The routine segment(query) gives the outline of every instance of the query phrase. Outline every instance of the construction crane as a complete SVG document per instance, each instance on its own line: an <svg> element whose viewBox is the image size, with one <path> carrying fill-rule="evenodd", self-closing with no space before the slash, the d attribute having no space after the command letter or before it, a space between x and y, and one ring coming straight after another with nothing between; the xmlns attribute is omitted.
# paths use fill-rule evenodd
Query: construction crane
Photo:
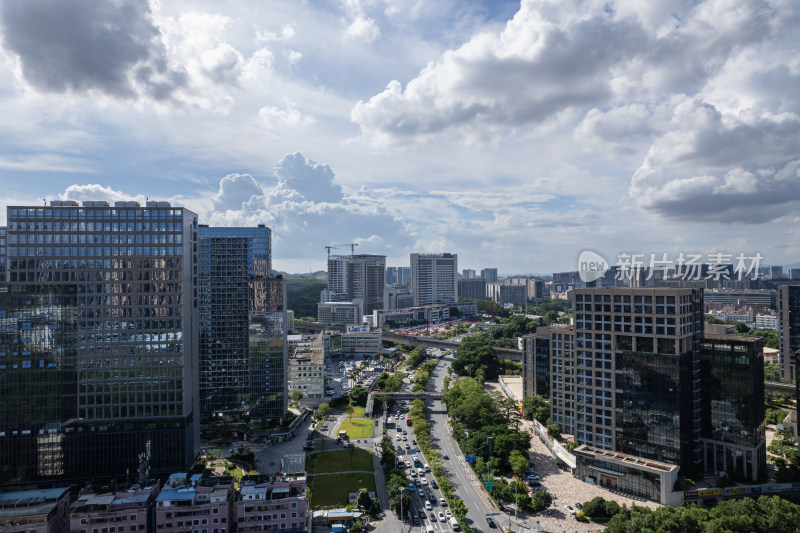
<svg viewBox="0 0 800 533"><path fill-rule="evenodd" d="M347 243L349 244L329 245L324 247L326 248L328 255L328 259L330 259L330 253L331 249L338 249L339 247L346 246L350 246L351 250L351 256L354 255L354 248L359 245L357 244L359 243Z"/></svg>
<svg viewBox="0 0 800 533"><path fill-rule="evenodd" d="M334 245L328 245L330 246L325 246L326 250L327 250L328 260L330 260L330 253L331 249L338 249L338 246Z"/></svg>

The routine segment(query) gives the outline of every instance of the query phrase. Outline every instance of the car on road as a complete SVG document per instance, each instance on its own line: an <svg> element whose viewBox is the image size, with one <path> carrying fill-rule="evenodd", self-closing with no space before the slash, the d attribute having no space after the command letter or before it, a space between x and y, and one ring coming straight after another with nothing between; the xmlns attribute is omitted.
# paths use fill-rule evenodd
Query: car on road
<svg viewBox="0 0 800 533"><path fill-rule="evenodd" d="M407 441L407 436L403 435L402 437L402 441Z"/></svg>
<svg viewBox="0 0 800 533"><path fill-rule="evenodd" d="M433 488L436 489L438 488L438 484L436 483L435 479L432 479L430 483Z"/></svg>
<svg viewBox="0 0 800 533"><path fill-rule="evenodd" d="M407 442L404 446L405 449L408 450L410 449L410 446Z"/></svg>
<svg viewBox="0 0 800 533"><path fill-rule="evenodd" d="M579 510L582 510L583 507L581 503L575 503L575 507Z"/></svg>
<svg viewBox="0 0 800 533"><path fill-rule="evenodd" d="M571 515L576 515L576 513L577 513L575 509L569 505L567 505L563 508Z"/></svg>
<svg viewBox="0 0 800 533"><path fill-rule="evenodd" d="M421 525L421 523L419 517L415 516L413 516L412 523L413 521L413 525L417 526Z"/></svg>
<svg viewBox="0 0 800 533"><path fill-rule="evenodd" d="M445 506L447 506L447 503L444 497L440 497L439 500L440 505Z"/></svg>
<svg viewBox="0 0 800 533"><path fill-rule="evenodd" d="M532 475L528 475L527 478L530 481L535 481L540 479L540 477L536 474L530 474Z"/></svg>
<svg viewBox="0 0 800 533"><path fill-rule="evenodd" d="M436 515L434 513L430 513L430 520L432 521L436 521Z"/></svg>
<svg viewBox="0 0 800 533"><path fill-rule="evenodd" d="M432 510L431 502L427 501L425 503L425 508L428 510Z"/></svg>
<svg viewBox="0 0 800 533"><path fill-rule="evenodd" d="M413 483L409 483L409 490L410 492L414 492L415 491L415 487Z"/></svg>
<svg viewBox="0 0 800 533"><path fill-rule="evenodd" d="M443 459L448 460L449 460L449 456L447 454L443 454Z"/></svg>
<svg viewBox="0 0 800 533"><path fill-rule="evenodd" d="M412 469L411 469L409 473L411 477L416 477L417 475L416 470Z"/></svg>
<svg viewBox="0 0 800 533"><path fill-rule="evenodd" d="M451 518L452 516L452 514L450 510L448 509L444 511L447 518Z"/></svg>
<svg viewBox="0 0 800 533"><path fill-rule="evenodd" d="M427 485L428 483L428 482L426 478L422 478L421 483L423 485Z"/></svg>
<svg viewBox="0 0 800 533"><path fill-rule="evenodd" d="M410 461L405 461L405 464L406 468L411 468L411 465Z"/></svg>
<svg viewBox="0 0 800 533"><path fill-rule="evenodd" d="M445 515L441 512L438 513L438 518L440 522L445 522L446 520L446 519Z"/></svg>
<svg viewBox="0 0 800 533"><path fill-rule="evenodd" d="M490 528L495 528L497 527L495 523L490 516L486 518L487 523Z"/></svg>
<svg viewBox="0 0 800 533"><path fill-rule="evenodd" d="M400 441L401 439L400 435L397 435L396 437L396 441Z"/></svg>
<svg viewBox="0 0 800 533"><path fill-rule="evenodd" d="M540 487L541 485L542 484L538 481L529 481L530 488L531 487Z"/></svg>
<svg viewBox="0 0 800 533"><path fill-rule="evenodd" d="M418 514L421 519L425 519L426 517L426 512L421 509L419 509L418 512Z"/></svg>

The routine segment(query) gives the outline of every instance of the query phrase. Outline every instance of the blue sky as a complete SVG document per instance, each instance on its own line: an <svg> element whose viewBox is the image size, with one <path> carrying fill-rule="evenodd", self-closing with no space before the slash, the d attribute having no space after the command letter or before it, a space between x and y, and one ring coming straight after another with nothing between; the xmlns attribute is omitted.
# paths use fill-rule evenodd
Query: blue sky
<svg viewBox="0 0 800 533"><path fill-rule="evenodd" d="M504 274L573 269L577 252L587 246L613 257L620 251L761 253L768 264L795 264L800 256L800 6L791 0L621 1L533 0L518 2L451 0L378 0L234 2L216 1L96 1L30 0L0 3L0 207L56 199L165 200L192 208L210 225L268 225L273 228L275 267L294 273L323 268L326 244L358 242L360 252L386 254L390 265L407 265L409 252L457 252L460 268L498 267Z"/></svg>

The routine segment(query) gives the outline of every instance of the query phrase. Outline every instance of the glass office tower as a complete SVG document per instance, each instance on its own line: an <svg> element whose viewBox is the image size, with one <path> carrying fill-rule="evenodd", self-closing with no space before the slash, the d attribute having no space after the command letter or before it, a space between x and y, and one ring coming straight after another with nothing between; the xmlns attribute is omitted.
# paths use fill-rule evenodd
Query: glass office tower
<svg viewBox="0 0 800 533"><path fill-rule="evenodd" d="M200 342L200 381L201 413L204 419L220 413L240 415L245 413L268 422L278 422L285 414L286 383L285 302L282 279L270 277L271 263L271 231L263 225L256 227L210 227L201 225L198 230L199 248Z"/></svg>
<svg viewBox="0 0 800 533"><path fill-rule="evenodd" d="M702 343L703 375L703 414L704 466L706 474L717 475L724 472L730 475L755 481L766 478L766 454L764 385L763 339L758 337L744 337L736 335L715 335L705 334Z"/></svg>
<svg viewBox="0 0 800 533"><path fill-rule="evenodd" d="M193 460L199 448L199 423L197 345L197 215L162 202L148 202L144 208L135 202L86 202L58 201L46 206L9 206L6 244L8 293L0 293L0 307L5 313L6 327L0 364L0 393L8 408L0 410L0 475L4 483L39 481L45 478L80 480L120 477L137 470L140 453L148 453L153 474L185 469ZM38 382L39 373L55 384L48 395ZM58 462L47 458L63 452L63 467L41 467ZM31 466L30 452L42 456L36 469ZM40 404L48 407L29 409Z"/></svg>

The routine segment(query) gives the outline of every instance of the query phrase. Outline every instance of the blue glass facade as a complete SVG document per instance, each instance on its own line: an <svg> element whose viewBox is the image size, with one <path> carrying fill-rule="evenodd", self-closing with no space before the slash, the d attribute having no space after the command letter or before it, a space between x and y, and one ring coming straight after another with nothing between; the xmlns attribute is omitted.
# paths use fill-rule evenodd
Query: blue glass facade
<svg viewBox="0 0 800 533"><path fill-rule="evenodd" d="M249 413L253 417L277 422L284 416L286 408L286 357L285 326L286 322L282 279L271 277L271 230L263 225L256 227L199 227L200 363L200 382L201 412L204 418L217 413Z"/></svg>

